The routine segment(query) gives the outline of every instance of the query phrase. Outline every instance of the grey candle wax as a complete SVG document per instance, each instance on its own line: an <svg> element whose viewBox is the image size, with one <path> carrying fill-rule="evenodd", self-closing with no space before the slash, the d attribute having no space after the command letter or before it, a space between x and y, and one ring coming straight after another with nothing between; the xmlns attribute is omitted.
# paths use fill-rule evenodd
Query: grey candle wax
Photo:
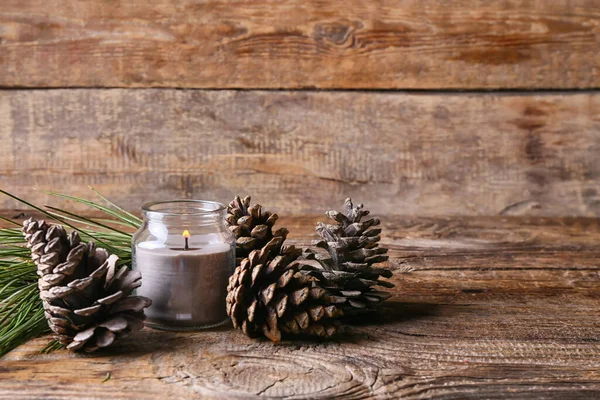
<svg viewBox="0 0 600 400"><path fill-rule="evenodd" d="M218 325L227 319L225 307L226 288L235 256L233 247L226 243L211 243L191 246L186 250L183 243L179 246L168 246L149 241L136 244L134 258L136 267L143 275L143 285L137 290L138 294L152 299L152 306L146 310L148 325L160 328L201 328Z"/></svg>

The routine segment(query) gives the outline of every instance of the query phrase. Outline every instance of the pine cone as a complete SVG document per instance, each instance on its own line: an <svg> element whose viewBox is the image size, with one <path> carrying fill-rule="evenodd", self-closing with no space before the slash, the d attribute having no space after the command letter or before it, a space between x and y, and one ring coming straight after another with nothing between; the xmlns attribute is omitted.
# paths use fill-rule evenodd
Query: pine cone
<svg viewBox="0 0 600 400"><path fill-rule="evenodd" d="M392 295L388 292L376 290L375 287L380 286L390 288L395 286L391 283L379 278L391 278L392 271L374 265L388 260L387 249L379 247L381 229L372 227L380 225L380 220L376 218L360 221L370 213L362 204L354 207L350 198L345 200L345 213L334 211L329 211L325 214L338 223L333 225L318 223L316 231L322 239L312 243L328 252L325 256L310 250L306 251L301 270L310 276L318 278L320 285L335 296L347 299L340 305L347 317L366 311L372 311Z"/></svg>
<svg viewBox="0 0 600 400"><path fill-rule="evenodd" d="M240 265L241 261L248 256L252 250L260 249L266 245L274 236L285 238L288 232L286 228L281 228L274 232L272 228L279 216L268 211L263 212L261 204L257 204L250 206L251 197L247 196L242 200L237 195L227 208L228 214L226 218L226 223L229 228L236 238L236 265Z"/></svg>
<svg viewBox="0 0 600 400"><path fill-rule="evenodd" d="M281 341L281 332L288 334L304 334L328 337L337 333L340 327L335 319L343 314L332 302L336 301L323 289L315 284L315 279L299 272L295 261L301 254L301 250L292 246L285 248L281 247L284 241L283 237L275 237L261 249L252 251L235 270L229 281L227 301L227 312L233 322L234 327L239 328L248 336L255 337L262 334L274 342Z"/></svg>
<svg viewBox="0 0 600 400"><path fill-rule="evenodd" d="M151 304L151 300L140 296L130 296L133 290L141 285L141 274L137 271L130 271L125 265L116 271L117 255L110 255L105 249L97 248L92 241L84 245L76 231L68 235L63 226L57 225L50 225L43 221L29 219L23 223L23 231L31 252L31 258L37 264L38 282L40 294L48 323L57 340L71 350L81 350L89 352L111 345L116 339L126 336L132 331L142 329L145 316L143 310Z"/></svg>

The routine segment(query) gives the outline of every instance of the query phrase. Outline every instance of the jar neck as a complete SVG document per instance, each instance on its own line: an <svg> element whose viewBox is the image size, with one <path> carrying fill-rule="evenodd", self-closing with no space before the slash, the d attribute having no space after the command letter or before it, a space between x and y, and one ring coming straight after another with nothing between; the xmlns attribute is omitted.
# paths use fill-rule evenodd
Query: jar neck
<svg viewBox="0 0 600 400"><path fill-rule="evenodd" d="M143 213L143 220L150 225L154 225L159 224L169 226L206 226L224 223L226 212L224 211L220 211L201 215L166 215L158 213L146 214L148 213Z"/></svg>
<svg viewBox="0 0 600 400"><path fill-rule="evenodd" d="M142 208L142 214L144 221L150 224L158 224L178 226L202 226L218 224L223 222L226 214L226 209L223 204L216 202L200 200L175 200L171 201L166 201L150 203L145 204Z"/></svg>

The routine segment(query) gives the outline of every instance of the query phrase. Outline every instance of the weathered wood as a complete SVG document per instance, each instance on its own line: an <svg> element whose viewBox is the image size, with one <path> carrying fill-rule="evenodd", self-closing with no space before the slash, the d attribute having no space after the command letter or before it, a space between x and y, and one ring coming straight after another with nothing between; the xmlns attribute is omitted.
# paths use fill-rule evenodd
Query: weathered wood
<svg viewBox="0 0 600 400"><path fill-rule="evenodd" d="M46 356L37 353L48 341L42 337L18 348L0 360L0 398L198 398L251 398L261 396L296 398L489 398L493 399L520 398L591 399L600 396L600 313L598 309L600 276L600 220L573 218L554 219L513 217L473 218L420 218L384 217L383 242L391 248L390 268L396 271L394 295L382 314L356 326L336 342L287 341L279 345L248 339L241 332L227 329L195 333L174 333L146 330L122 341L107 353L88 356L59 351ZM289 227L291 241L305 246L314 236L314 224L323 217L282 218L280 225ZM102 384L108 372L111 379Z"/></svg>
<svg viewBox="0 0 600 400"><path fill-rule="evenodd" d="M600 10L597 2L587 0L519 1L456 0L450 5L444 0L426 1L410 0L344 1L290 0L233 1L161 0L152 2L51 0L43 2L32 0L2 0L0 9L0 87L156 87L219 88L600 88L600 44L599 40Z"/></svg>
<svg viewBox="0 0 600 400"><path fill-rule="evenodd" d="M314 213L340 206L345 196L370 205L374 212L410 215L468 215L527 214L600 216L600 93L553 94L423 94L340 92L186 91L166 89L123 90L70 90L0 91L0 186L34 201L65 205L31 190L34 186L84 196L92 196L86 185L92 185L124 207L135 210L145 201L183 197L214 199L227 202L236 194L252 193L256 200L282 213ZM16 203L3 197L0 206L7 208L18 207Z"/></svg>

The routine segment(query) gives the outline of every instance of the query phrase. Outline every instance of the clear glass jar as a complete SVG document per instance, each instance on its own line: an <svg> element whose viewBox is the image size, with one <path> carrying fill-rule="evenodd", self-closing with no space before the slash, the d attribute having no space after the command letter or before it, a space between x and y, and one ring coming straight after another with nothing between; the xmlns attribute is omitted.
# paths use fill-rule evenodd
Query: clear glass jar
<svg viewBox="0 0 600 400"><path fill-rule="evenodd" d="M132 247L133 269L142 272L142 286L137 289L137 294L152 299L152 305L145 311L147 316L146 324L151 327L169 330L194 330L214 327L227 322L226 307L226 290L228 279L235 267L235 238L225 224L226 209L224 205L216 202L197 200L176 200L170 201L147 203L142 207L143 225L133 236Z"/></svg>

